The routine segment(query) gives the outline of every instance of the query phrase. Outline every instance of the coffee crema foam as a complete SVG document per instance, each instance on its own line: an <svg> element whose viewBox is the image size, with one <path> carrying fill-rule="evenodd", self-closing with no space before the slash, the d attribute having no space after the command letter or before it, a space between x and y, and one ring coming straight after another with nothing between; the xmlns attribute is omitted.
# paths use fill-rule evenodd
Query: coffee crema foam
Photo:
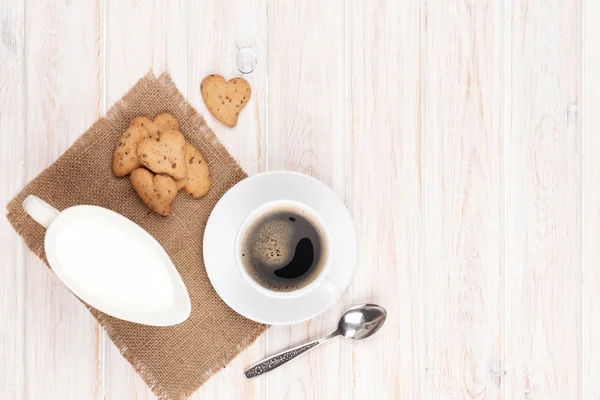
<svg viewBox="0 0 600 400"><path fill-rule="evenodd" d="M252 279L267 289L284 292L298 290L308 285L319 275L325 263L326 257L326 247L324 233L319 223L302 209L295 206L275 206L255 218L243 234L241 249L241 258L245 269Z"/></svg>

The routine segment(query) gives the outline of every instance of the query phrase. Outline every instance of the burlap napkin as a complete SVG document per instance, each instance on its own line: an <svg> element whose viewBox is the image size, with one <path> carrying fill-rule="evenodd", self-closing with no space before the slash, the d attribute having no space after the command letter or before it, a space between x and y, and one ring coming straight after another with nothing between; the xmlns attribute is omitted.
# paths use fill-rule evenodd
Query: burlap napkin
<svg viewBox="0 0 600 400"><path fill-rule="evenodd" d="M202 244L205 225L211 211L221 196L232 186L247 176L219 141L200 115L184 98L166 73L157 78L150 74L143 78L116 104L69 148L59 159L29 183L8 205L8 219L32 251L47 263L43 246L45 230L23 211L21 204L26 195L34 194L60 210L78 204L98 205L118 212L143 227L162 244L180 273L190 294L192 309L190 318L183 323L170 327L152 327L124 321L106 315L86 305L124 356L159 398L170 399L180 398L190 395L241 351L252 343L267 327L244 318L225 305L215 292L205 272ZM182 191L174 199L171 216L162 217L149 210L141 201L133 190L128 178L115 178L111 170L113 154L118 138L133 117L141 116L153 117L162 112L172 113L180 123L182 133L205 157L211 170L212 186L208 194L201 199L194 199Z"/></svg>

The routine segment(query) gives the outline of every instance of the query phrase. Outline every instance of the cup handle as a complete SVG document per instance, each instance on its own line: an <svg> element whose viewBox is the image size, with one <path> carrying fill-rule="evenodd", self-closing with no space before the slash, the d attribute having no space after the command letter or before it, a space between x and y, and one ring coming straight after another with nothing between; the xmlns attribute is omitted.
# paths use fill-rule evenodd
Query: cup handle
<svg viewBox="0 0 600 400"><path fill-rule="evenodd" d="M333 282L329 277L325 277L325 278L322 282L322 287L323 287L334 296L339 296L342 292L338 285Z"/></svg>
<svg viewBox="0 0 600 400"><path fill-rule="evenodd" d="M30 195L23 201L22 206L25 212L41 225L47 228L60 212L60 211L56 209L47 203L36 196Z"/></svg>

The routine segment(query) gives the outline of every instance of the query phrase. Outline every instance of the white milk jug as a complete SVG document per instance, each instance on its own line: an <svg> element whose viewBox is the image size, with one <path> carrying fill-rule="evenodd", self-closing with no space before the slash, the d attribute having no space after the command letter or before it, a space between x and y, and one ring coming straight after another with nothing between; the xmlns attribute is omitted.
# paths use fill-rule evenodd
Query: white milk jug
<svg viewBox="0 0 600 400"><path fill-rule="evenodd" d="M28 196L23 203L24 210L35 220L46 228L45 249L47 259L53 271L74 294L89 305L109 315L125 320L148 325L165 326L181 323L189 317L191 309L190 299L185 285L165 250L148 232L122 215L102 207L87 205L78 205L59 211L35 196Z"/></svg>

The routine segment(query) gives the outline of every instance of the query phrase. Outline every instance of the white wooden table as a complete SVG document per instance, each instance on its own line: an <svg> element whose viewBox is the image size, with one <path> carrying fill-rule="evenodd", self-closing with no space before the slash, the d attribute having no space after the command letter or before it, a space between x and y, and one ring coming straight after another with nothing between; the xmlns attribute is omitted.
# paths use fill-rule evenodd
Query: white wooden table
<svg viewBox="0 0 600 400"><path fill-rule="evenodd" d="M0 0L0 203L6 204L21 187L56 159L83 132L149 70L170 72L179 88L201 113L249 175L278 168L305 172L328 183L351 209L361 245L356 276L341 301L314 321L289 327L274 327L193 395L195 399L600 399L600 32L600 2L596 0L163 0ZM141 399L154 397L83 307L25 246L4 218L0 224L0 399ZM265 355L329 332L345 306L368 300L388 308L388 323L373 340L355 344L336 340L259 380L243 380L242 368ZM257 48L258 66L248 77L254 93L235 130L226 129L207 113L199 91L200 80L211 72L237 77L236 49L246 46Z"/></svg>

